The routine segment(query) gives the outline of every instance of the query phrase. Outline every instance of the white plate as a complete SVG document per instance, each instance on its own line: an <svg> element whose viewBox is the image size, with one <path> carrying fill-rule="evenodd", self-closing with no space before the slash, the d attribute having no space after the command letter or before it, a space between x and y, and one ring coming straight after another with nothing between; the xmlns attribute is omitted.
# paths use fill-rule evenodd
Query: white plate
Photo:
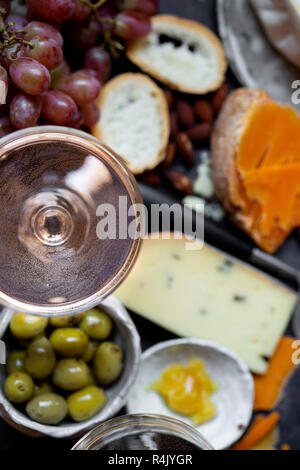
<svg viewBox="0 0 300 470"><path fill-rule="evenodd" d="M127 405L128 413L156 413L174 417L192 425L191 420L170 410L157 392L147 390L150 384L161 376L164 369L170 365L178 362L186 364L191 357L196 357L204 360L206 369L212 379L218 383L219 388L211 397L217 408L216 418L195 428L199 431L215 449L226 449L240 438L249 424L253 412L254 385L252 376L245 362L228 349L213 342L199 339L179 339L159 343L145 351L142 355L142 360L136 381L129 394Z"/></svg>

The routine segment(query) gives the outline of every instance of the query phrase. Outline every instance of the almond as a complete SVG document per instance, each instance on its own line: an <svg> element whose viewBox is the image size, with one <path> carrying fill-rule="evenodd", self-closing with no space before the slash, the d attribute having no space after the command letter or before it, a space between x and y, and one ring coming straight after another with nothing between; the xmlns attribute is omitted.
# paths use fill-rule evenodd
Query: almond
<svg viewBox="0 0 300 470"><path fill-rule="evenodd" d="M169 142L168 146L167 147L165 160L161 163L160 167L159 167L161 171L164 171L168 169L172 163L174 159L176 151L176 146L174 142Z"/></svg>
<svg viewBox="0 0 300 470"><path fill-rule="evenodd" d="M215 112L215 113L219 113L228 94L229 90L229 88L227 84L225 82L214 94L212 100L212 106Z"/></svg>
<svg viewBox="0 0 300 470"><path fill-rule="evenodd" d="M176 112L174 111L173 110L170 114L170 135L175 139L178 132L178 117Z"/></svg>
<svg viewBox="0 0 300 470"><path fill-rule="evenodd" d="M156 187L161 185L161 176L153 171L147 171L145 172L139 176L139 180L144 183L149 185L152 186Z"/></svg>
<svg viewBox="0 0 300 470"><path fill-rule="evenodd" d="M174 95L172 91L168 89L166 89L165 92L166 98L168 105L168 106L170 109L173 108L175 101Z"/></svg>
<svg viewBox="0 0 300 470"><path fill-rule="evenodd" d="M197 117L202 121L212 123L213 121L214 114L213 109L211 104L208 100L200 99L198 100L197 100L194 106L194 110Z"/></svg>
<svg viewBox="0 0 300 470"><path fill-rule="evenodd" d="M187 102L183 100L178 100L176 108L177 108L178 118L179 122L185 127L188 128L192 127L195 122L194 112L192 106Z"/></svg>
<svg viewBox="0 0 300 470"><path fill-rule="evenodd" d="M187 134L183 132L182 132L177 135L176 142L179 154L188 165L193 166L194 162L194 149L191 140Z"/></svg>
<svg viewBox="0 0 300 470"><path fill-rule="evenodd" d="M212 129L212 125L211 124L207 122L202 122L204 123L198 124L190 128L187 133L189 138L194 142L199 142L206 139L210 137Z"/></svg>
<svg viewBox="0 0 300 470"><path fill-rule="evenodd" d="M172 170L170 170L164 174L169 183L177 190L186 195L190 195L193 194L193 186L192 181L189 177L178 171Z"/></svg>

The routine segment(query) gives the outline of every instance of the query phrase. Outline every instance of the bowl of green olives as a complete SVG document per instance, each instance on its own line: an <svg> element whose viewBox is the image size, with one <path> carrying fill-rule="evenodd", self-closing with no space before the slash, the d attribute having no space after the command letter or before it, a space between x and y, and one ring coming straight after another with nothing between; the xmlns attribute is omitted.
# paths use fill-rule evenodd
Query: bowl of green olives
<svg viewBox="0 0 300 470"><path fill-rule="evenodd" d="M140 358L140 337L129 315L119 300L111 295L97 307L75 315L48 318L25 314L6 309L0 312L0 336L6 345L6 365L0 365L0 414L7 422L21 431L32 436L50 436L56 438L68 438L80 436L98 424L112 417L122 408L137 375Z"/></svg>

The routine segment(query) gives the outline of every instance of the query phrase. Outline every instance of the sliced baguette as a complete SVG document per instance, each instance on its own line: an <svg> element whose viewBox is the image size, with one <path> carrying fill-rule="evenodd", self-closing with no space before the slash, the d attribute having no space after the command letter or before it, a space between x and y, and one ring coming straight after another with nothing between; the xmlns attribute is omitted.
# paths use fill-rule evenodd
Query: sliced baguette
<svg viewBox="0 0 300 470"><path fill-rule="evenodd" d="M240 88L232 93L225 103L214 128L211 140L212 162L212 176L217 197L228 211L238 218L241 217L233 200L232 188L238 177L236 166L235 157L240 138L244 130L243 119L247 111L252 104L264 98L264 93L259 90Z"/></svg>
<svg viewBox="0 0 300 470"><path fill-rule="evenodd" d="M210 30L197 22L170 15L159 15L152 18L152 31L144 38L128 42L126 49L126 53L129 59L144 71L173 89L186 93L197 94L203 94L218 89L224 80L224 76L227 68L227 63L222 45L216 35Z"/></svg>
<svg viewBox="0 0 300 470"><path fill-rule="evenodd" d="M138 174L155 167L164 159L169 137L169 112L165 94L150 78L142 74L124 73L109 81L103 88L99 97L98 102L101 112L101 118L92 130L93 135L110 147L124 159L133 173Z"/></svg>

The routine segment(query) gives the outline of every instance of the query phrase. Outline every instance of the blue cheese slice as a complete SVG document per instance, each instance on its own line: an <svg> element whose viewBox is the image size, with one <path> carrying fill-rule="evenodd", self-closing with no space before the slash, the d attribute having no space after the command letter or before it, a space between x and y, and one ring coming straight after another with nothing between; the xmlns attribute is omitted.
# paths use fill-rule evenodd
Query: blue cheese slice
<svg viewBox="0 0 300 470"><path fill-rule="evenodd" d="M295 293L277 282L249 266L227 256L223 253L206 245L197 251L186 250L186 240L171 239L167 240L155 239L145 239L140 254L133 269L116 293L117 297L131 310L176 334L183 337L197 337L212 340L229 347L241 356L253 372L265 373L268 363L267 358L271 357L286 327L297 301Z"/></svg>

